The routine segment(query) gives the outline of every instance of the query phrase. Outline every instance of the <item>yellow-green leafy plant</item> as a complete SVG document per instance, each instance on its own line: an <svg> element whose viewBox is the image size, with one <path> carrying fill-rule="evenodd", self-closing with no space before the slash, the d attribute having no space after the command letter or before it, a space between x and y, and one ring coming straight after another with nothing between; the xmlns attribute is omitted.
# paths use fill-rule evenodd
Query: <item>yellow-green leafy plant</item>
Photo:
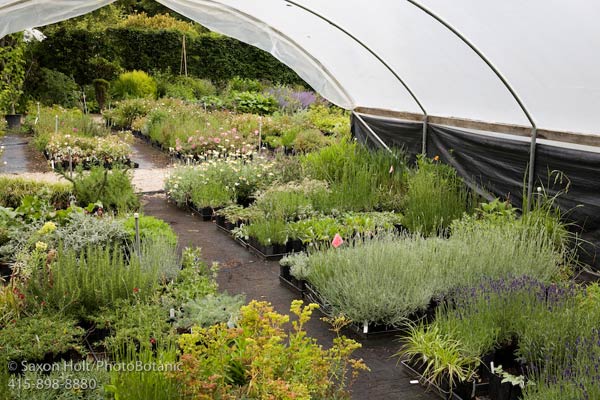
<svg viewBox="0 0 600 400"><path fill-rule="evenodd" d="M291 321L289 316L276 313L270 303L254 301L241 308L238 326L232 327L222 324L206 328L194 328L193 333L182 335L180 342L182 367L174 376L181 383L189 395L197 399L265 399L269 398L284 399L341 398L348 397L348 388L360 372L368 369L362 360L352 359L352 353L362 346L354 341L342 336L335 337L332 348L325 350L314 339L309 337L304 329L317 305L313 304L303 306L302 301L296 300L291 304L291 312L295 316L291 331L287 332L283 327Z"/></svg>
<svg viewBox="0 0 600 400"><path fill-rule="evenodd" d="M473 380L477 375L477 368L480 362L476 357L465 355L460 342L448 335L441 332L437 326L426 328L422 323L411 326L405 344L396 356L402 357L416 364L422 371L423 376L431 383L439 387L447 387L451 393L459 383Z"/></svg>

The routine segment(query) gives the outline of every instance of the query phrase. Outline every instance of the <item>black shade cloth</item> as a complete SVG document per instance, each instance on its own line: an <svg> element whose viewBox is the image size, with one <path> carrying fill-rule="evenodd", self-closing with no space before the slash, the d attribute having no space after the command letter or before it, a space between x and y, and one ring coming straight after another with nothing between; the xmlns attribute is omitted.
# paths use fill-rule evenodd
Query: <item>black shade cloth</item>
<svg viewBox="0 0 600 400"><path fill-rule="evenodd" d="M524 188L527 181L530 141L511 139L501 136L479 134L455 128L429 125L427 139L427 155L432 158L439 155L440 160L454 167L467 182L498 197L508 199L517 207L522 207ZM536 186L543 187L546 195L553 196L560 192L555 201L567 219L574 224L571 228L580 234L583 240L580 260L600 272L600 153L564 147L538 144L536 150ZM422 124L383 118L361 117L388 146L402 147L409 155L414 160L422 148ZM372 147L379 147L377 141L360 120L352 118L352 131L357 140ZM560 180L559 170L564 177ZM568 191L564 191L568 184Z"/></svg>
<svg viewBox="0 0 600 400"><path fill-rule="evenodd" d="M422 148L422 124L397 120L372 117L360 115L361 117L386 145L401 148L406 152L413 161L416 159L416 155L420 153ZM353 115L351 128L353 136L360 142L372 148L376 148L381 147L379 143L360 120Z"/></svg>

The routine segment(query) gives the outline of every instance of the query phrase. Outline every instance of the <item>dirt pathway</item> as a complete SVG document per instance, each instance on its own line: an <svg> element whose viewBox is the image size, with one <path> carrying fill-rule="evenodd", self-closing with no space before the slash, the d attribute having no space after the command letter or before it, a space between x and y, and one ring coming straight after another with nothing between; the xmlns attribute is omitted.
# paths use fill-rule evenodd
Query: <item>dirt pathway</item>
<svg viewBox="0 0 600 400"><path fill-rule="evenodd" d="M50 171L44 156L35 150L30 143L32 137L18 134L8 134L0 138L0 145L4 147L4 151L0 158L0 174L44 173Z"/></svg>
<svg viewBox="0 0 600 400"><path fill-rule="evenodd" d="M300 297L279 283L279 266L277 262L265 262L248 252L210 222L205 222L167 202L164 194L144 195L142 201L145 213L165 220L172 226L179 236L181 246L191 245L201 247L203 259L208 263L216 261L220 263L218 282L221 290L234 294L245 293L248 301L252 299L270 301L278 312L288 313L291 301ZM426 392L420 387L409 382L413 379L401 366L396 366L396 359L391 357L399 346L394 338L362 340L363 348L356 352L357 357L363 358L372 371L362 375L355 385L352 398L357 400L384 399L434 399L438 397ZM307 326L308 333L326 347L330 345L334 337L327 324L319 320L321 314L316 312L313 319Z"/></svg>

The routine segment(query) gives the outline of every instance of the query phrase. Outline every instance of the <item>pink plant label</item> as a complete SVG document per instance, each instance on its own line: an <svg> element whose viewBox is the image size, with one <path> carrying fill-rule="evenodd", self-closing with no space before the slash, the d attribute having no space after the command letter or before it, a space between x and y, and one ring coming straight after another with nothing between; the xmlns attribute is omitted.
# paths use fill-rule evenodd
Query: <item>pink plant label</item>
<svg viewBox="0 0 600 400"><path fill-rule="evenodd" d="M338 248L340 246L344 243L344 241L338 232L334 237L332 241L332 244L334 248Z"/></svg>

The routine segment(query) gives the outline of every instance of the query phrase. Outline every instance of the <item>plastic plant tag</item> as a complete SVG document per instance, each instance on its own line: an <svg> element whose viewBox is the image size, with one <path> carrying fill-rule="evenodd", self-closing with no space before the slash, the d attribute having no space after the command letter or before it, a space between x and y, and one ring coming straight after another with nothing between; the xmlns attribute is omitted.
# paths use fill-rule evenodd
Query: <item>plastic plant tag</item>
<svg viewBox="0 0 600 400"><path fill-rule="evenodd" d="M419 384L419 380L410 380L410 384Z"/></svg>
<svg viewBox="0 0 600 400"><path fill-rule="evenodd" d="M364 321L363 326L363 333L367 334L368 332L368 321Z"/></svg>
<svg viewBox="0 0 600 400"><path fill-rule="evenodd" d="M391 165L389 170L389 174L392 174L394 172L394 168L393 165Z"/></svg>
<svg viewBox="0 0 600 400"><path fill-rule="evenodd" d="M332 243L333 247L336 248L340 247L344 242L344 241L340 235L337 232L332 241Z"/></svg>
<svg viewBox="0 0 600 400"><path fill-rule="evenodd" d="M173 319L175 318L175 311L172 307L169 312L170 314L170 318Z"/></svg>

